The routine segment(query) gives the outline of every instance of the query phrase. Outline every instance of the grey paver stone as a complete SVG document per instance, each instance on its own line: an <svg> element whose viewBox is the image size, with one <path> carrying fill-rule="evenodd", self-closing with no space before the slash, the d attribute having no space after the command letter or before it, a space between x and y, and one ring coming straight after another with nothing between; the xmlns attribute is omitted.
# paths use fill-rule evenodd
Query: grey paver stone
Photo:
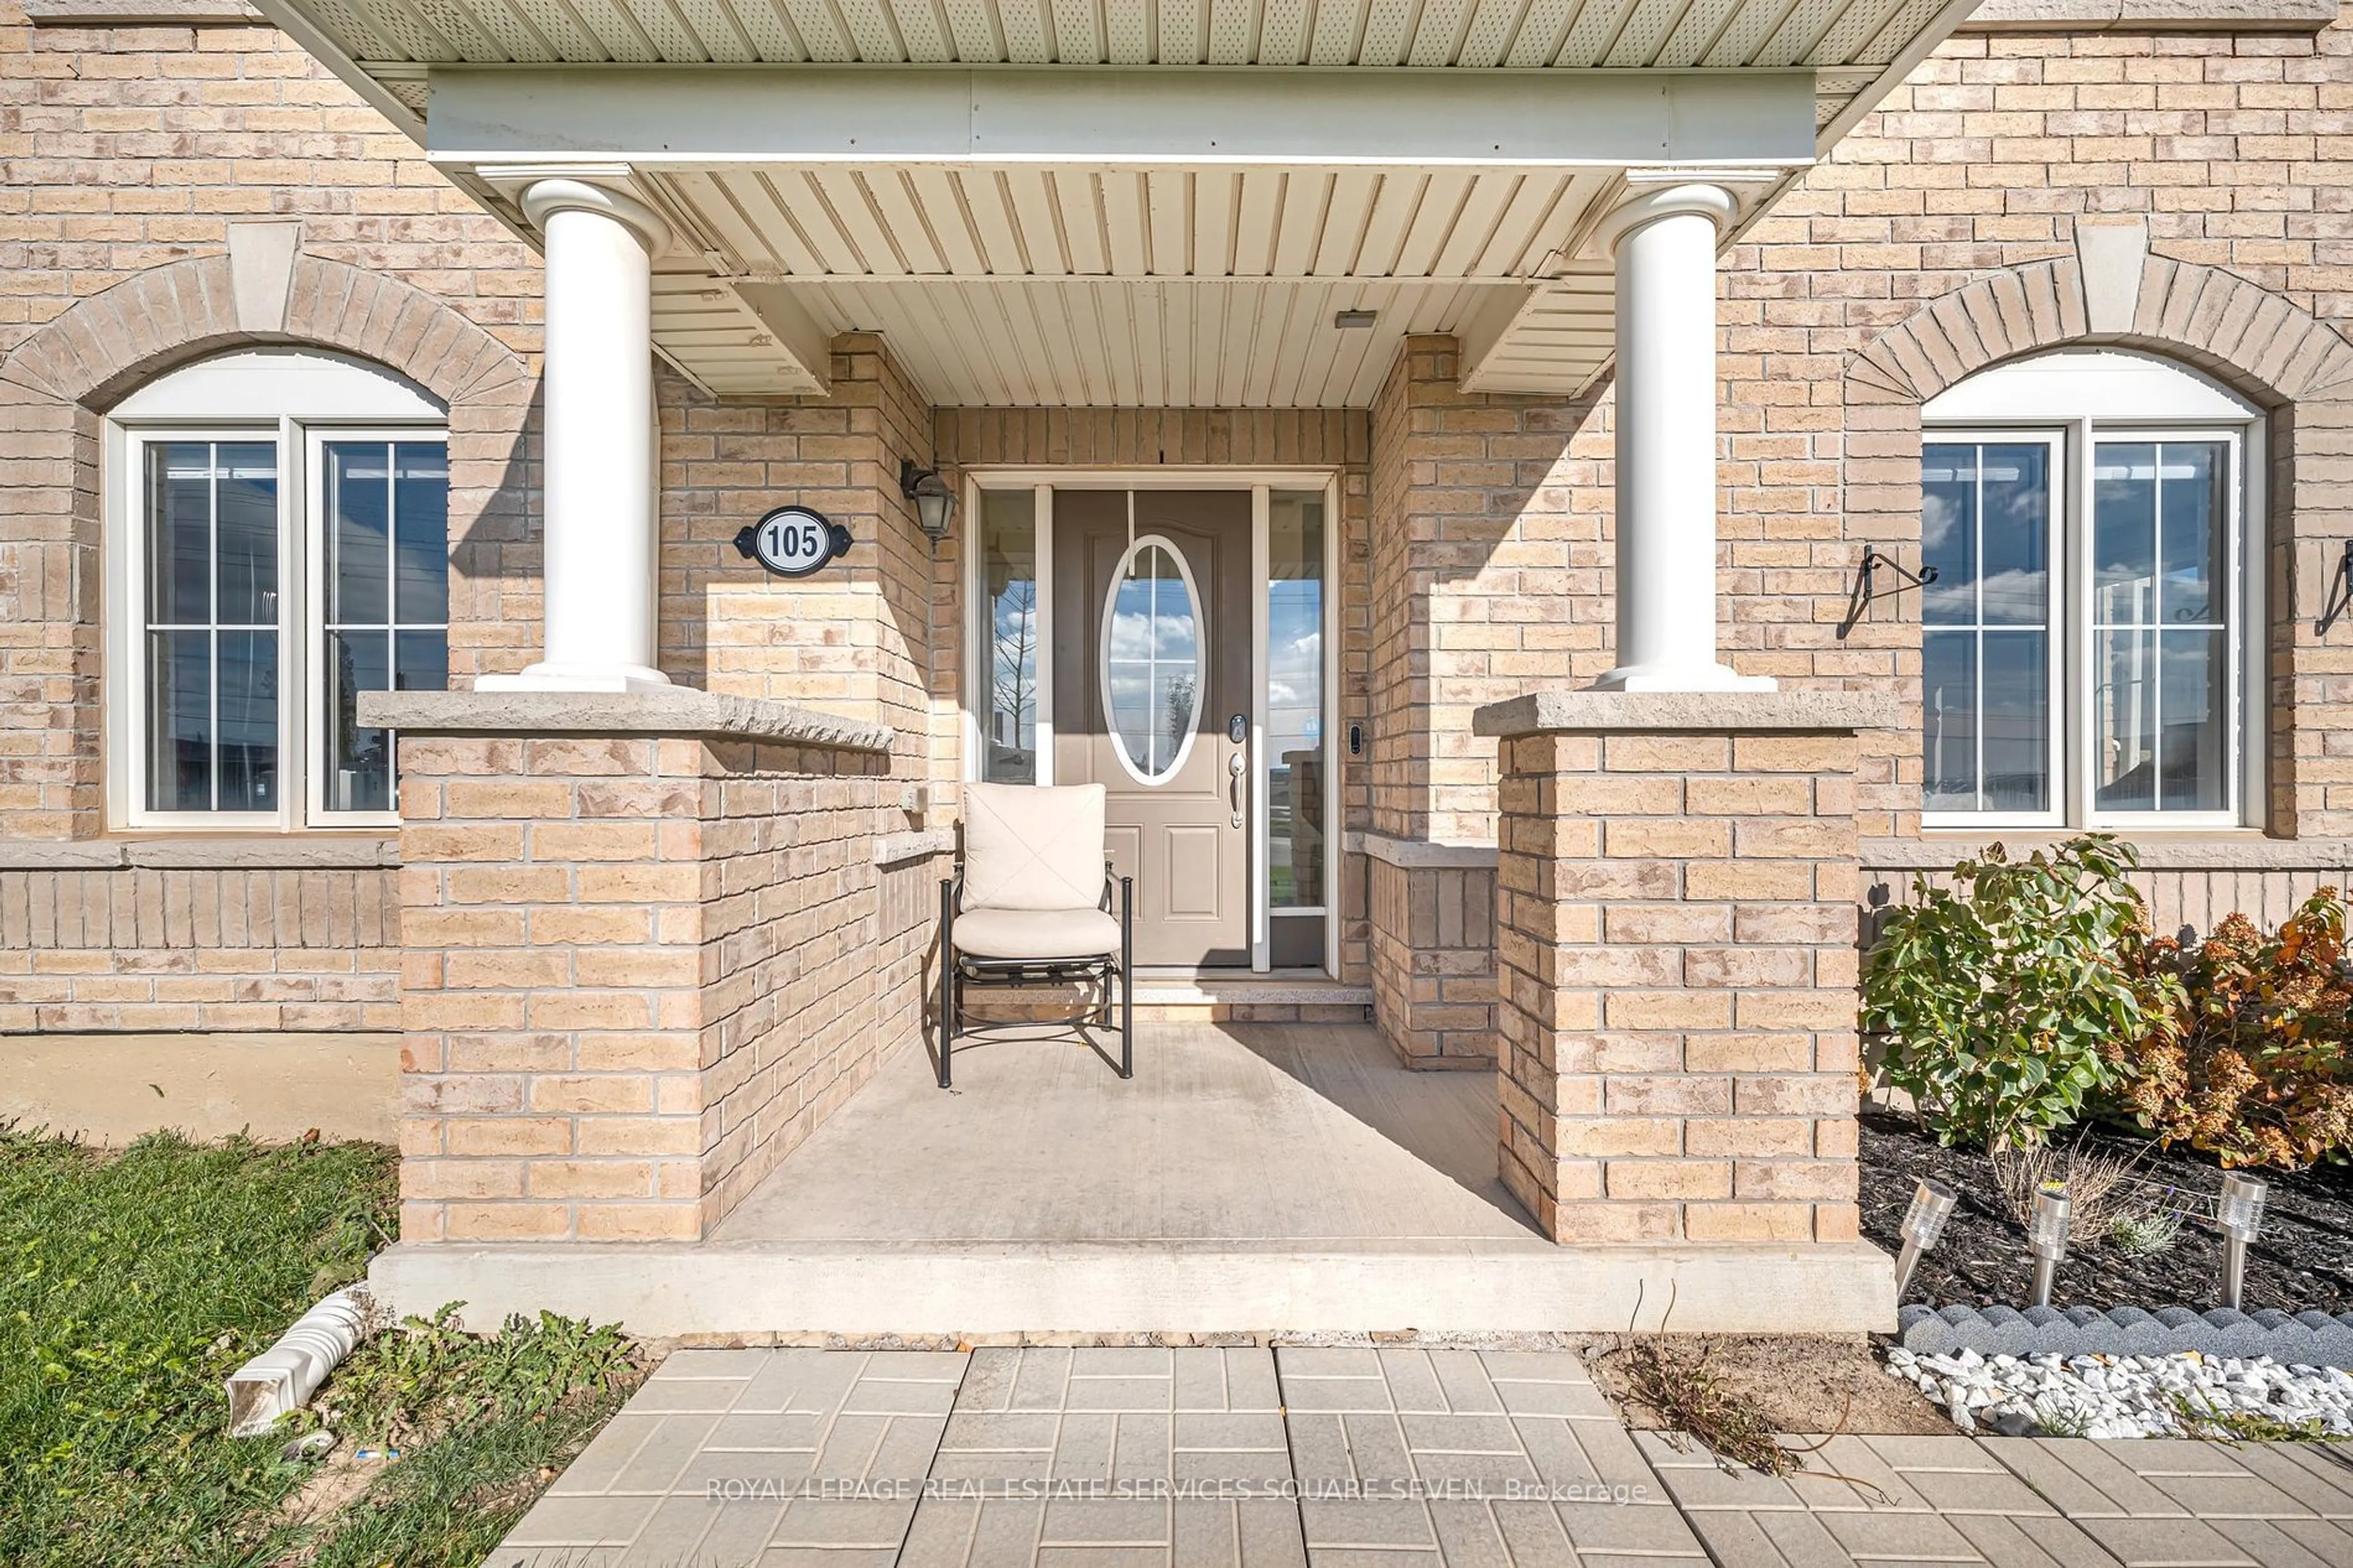
<svg viewBox="0 0 2353 1568"><path fill-rule="evenodd" d="M1397 1417L1386 1413L1349 1414L1342 1417L1356 1477L1369 1485L1411 1480L1415 1473L1412 1458Z"/></svg>
<svg viewBox="0 0 2353 1568"><path fill-rule="evenodd" d="M1901 1435L1873 1435L1862 1440L1886 1462L1901 1472L1926 1470L2007 1474L2006 1467L1977 1439L1957 1434L1949 1436Z"/></svg>
<svg viewBox="0 0 2353 1568"><path fill-rule="evenodd" d="M622 1558L623 1568L674 1568L686 1563L726 1563L728 1568L754 1562L765 1542L765 1535L731 1558L716 1558L704 1546L705 1537L726 1506L712 1499L696 1495L670 1497L661 1501Z"/></svg>
<svg viewBox="0 0 2353 1568"><path fill-rule="evenodd" d="M1222 1351L1228 1389L1226 1408L1232 1410L1278 1410L1283 1404L1274 1352L1269 1349L1230 1348Z"/></svg>
<svg viewBox="0 0 2353 1568"><path fill-rule="evenodd" d="M1051 1412L1008 1412L966 1410L960 1402L955 1413L947 1419L942 1441L944 1450L1051 1450L1060 1426L1060 1418Z"/></svg>
<svg viewBox="0 0 2353 1568"><path fill-rule="evenodd" d="M2256 1568L2253 1560L2201 1521L2185 1518L2077 1518L2076 1525L2126 1568Z"/></svg>
<svg viewBox="0 0 2353 1568"><path fill-rule="evenodd" d="M679 1379L747 1379L761 1370L776 1352L767 1349L686 1348L671 1352L655 1371L649 1382L670 1381Z"/></svg>
<svg viewBox="0 0 2353 1568"><path fill-rule="evenodd" d="M1989 1563L2002 1568L2116 1568L2116 1561L2073 1523L2052 1515L2010 1517L1989 1514L1948 1515L1951 1524Z"/></svg>
<svg viewBox="0 0 2353 1568"><path fill-rule="evenodd" d="M1119 1411L1172 1411L1174 1385L1170 1378L1122 1376L1072 1377L1069 1382L1065 1407L1071 1410Z"/></svg>
<svg viewBox="0 0 2353 1568"><path fill-rule="evenodd" d="M2339 1534L2336 1541L2321 1542L2332 1552L2327 1556L2283 1529L2285 1521L2236 1519L2213 1521L2215 1529L2233 1548L2242 1552L2264 1568L2342 1568L2353 1560L2353 1540Z"/></svg>
<svg viewBox="0 0 2353 1568"><path fill-rule="evenodd" d="M860 1550L795 1543L773 1545L758 1559L757 1568L892 1568L896 1547L877 1547Z"/></svg>
<svg viewBox="0 0 2353 1568"><path fill-rule="evenodd" d="M959 1415L976 1415L1008 1410L1022 1352L1016 1347L987 1347L975 1350L965 1373L955 1407Z"/></svg>
<svg viewBox="0 0 2353 1568"><path fill-rule="evenodd" d="M1327 1414L1293 1412L1285 1421L1292 1468L1302 1482L1319 1482L1349 1479L1355 1475L1353 1461L1341 1415Z"/></svg>
<svg viewBox="0 0 2353 1568"><path fill-rule="evenodd" d="M2236 1468L2232 1474L2145 1475L2146 1479L2171 1500L2187 1508L2193 1516L2201 1520L2316 1518L2317 1514L2264 1479Z"/></svg>
<svg viewBox="0 0 2353 1568"><path fill-rule="evenodd" d="M1143 1377L1167 1378L1173 1374L1172 1351L1167 1347L1083 1347L1074 1350L1071 1369L1071 1377Z"/></svg>
<svg viewBox="0 0 2353 1568"><path fill-rule="evenodd" d="M2105 1517L2158 1516L2182 1513L2152 1488L2114 1460L2102 1460L2088 1439L1983 1438L1982 1447L2065 1516L2079 1521ZM2090 1468L2097 1473L2096 1480L2078 1466Z"/></svg>
<svg viewBox="0 0 2353 1568"><path fill-rule="evenodd" d="M1704 1550L1683 1513L1672 1507L1590 1501L1547 1504L1554 1512L1580 1554L1596 1552L1647 1555L1699 1557Z"/></svg>
<svg viewBox="0 0 2353 1568"><path fill-rule="evenodd" d="M1428 1352L1416 1348L1391 1348L1380 1350L1377 1356L1388 1386L1393 1407L1401 1412L1445 1412L1451 1408Z"/></svg>
<svg viewBox="0 0 2353 1568"><path fill-rule="evenodd" d="M1168 1504L1160 1500L1082 1498L1050 1500L1046 1503L1041 1539L1047 1544L1073 1545L1150 1545L1165 1549L1171 1544Z"/></svg>
<svg viewBox="0 0 2353 1568"><path fill-rule="evenodd" d="M632 1397L628 1407L634 1413L643 1415L683 1413L723 1414L733 1408L757 1384L755 1379L679 1379L646 1382Z"/></svg>
<svg viewBox="0 0 2353 1568"><path fill-rule="evenodd" d="M1560 1381L1590 1383L1591 1379L1579 1357L1571 1351L1491 1351L1475 1352L1490 1378L1498 1382L1507 1380L1548 1382Z"/></svg>
<svg viewBox="0 0 2353 1568"><path fill-rule="evenodd" d="M1420 1501L1408 1499L1360 1498L1325 1500L1309 1498L1301 1500L1302 1529L1312 1554L1325 1546L1397 1548L1435 1547L1437 1542L1429 1510Z"/></svg>
<svg viewBox="0 0 2353 1568"><path fill-rule="evenodd" d="M1173 1408L1181 1411L1221 1411L1230 1408L1227 1372L1227 1352L1219 1349L1187 1348L1173 1352L1170 1375Z"/></svg>
<svg viewBox="0 0 2353 1568"><path fill-rule="evenodd" d="M1318 1347L1282 1346L1275 1351L1278 1367L1282 1377L1326 1377L1377 1378L1382 1375L1378 1352L1371 1347Z"/></svg>
<svg viewBox="0 0 2353 1568"><path fill-rule="evenodd" d="M1057 1347L1026 1347L1018 1352L1019 1363L1010 1409L1060 1409L1062 1405L1073 1355L1071 1349Z"/></svg>
<svg viewBox="0 0 2353 1568"><path fill-rule="evenodd" d="M1430 1365L1442 1389L1447 1409L1457 1414L1501 1413L1504 1408L1479 1352L1440 1350L1426 1352Z"/></svg>
<svg viewBox="0 0 2353 1568"><path fill-rule="evenodd" d="M1111 1412L1074 1412L1061 1418L1054 1452L1053 1475L1062 1479L1106 1481L1111 1474L1117 1432L1117 1414Z"/></svg>
<svg viewBox="0 0 2353 1568"><path fill-rule="evenodd" d="M1061 1547L1047 1546L1039 1549L1034 1559L1035 1568L1162 1568L1166 1561L1166 1550L1156 1547Z"/></svg>
<svg viewBox="0 0 2353 1568"><path fill-rule="evenodd" d="M1112 1474L1114 1481L1128 1482L1167 1479L1171 1473L1171 1415L1155 1413L1129 1412L1116 1416L1116 1435Z"/></svg>
<svg viewBox="0 0 2353 1568"><path fill-rule="evenodd" d="M816 1412L786 1412L754 1414L737 1413L701 1422L706 1436L700 1446L710 1447L748 1450L815 1452L825 1431L825 1416ZM671 1439L668 1432L650 1442L648 1447Z"/></svg>
<svg viewBox="0 0 2353 1568"><path fill-rule="evenodd" d="M1515 1554L1506 1541L1498 1520L1484 1503L1431 1500L1427 1507L1447 1568L1514 1568ZM1564 1538L1551 1540L1541 1535L1522 1543L1524 1568L1576 1568L1574 1558Z"/></svg>
<svg viewBox="0 0 2353 1568"><path fill-rule="evenodd" d="M507 1543L518 1547L547 1546L627 1547L653 1513L659 1500L648 1496L549 1497L543 1497L507 1537Z"/></svg>
<svg viewBox="0 0 2353 1568"><path fill-rule="evenodd" d="M1311 1543L1308 1549L1309 1568L1445 1568L1443 1558L1437 1551L1405 1551L1345 1547L1318 1547Z"/></svg>
<svg viewBox="0 0 2353 1568"><path fill-rule="evenodd" d="M903 1539L916 1504L912 1501L853 1499L796 1498L788 1501L771 1538L775 1544L834 1548L853 1547L887 1547L895 1552Z"/></svg>
<svg viewBox="0 0 2353 1568"><path fill-rule="evenodd" d="M1331 1377L1307 1377L1284 1372L1280 1382L1283 1405L1288 1410L1345 1413L1377 1411L1386 1413L1392 1408L1386 1382L1378 1378Z"/></svg>
<svg viewBox="0 0 2353 1568"><path fill-rule="evenodd" d="M1950 1522L1933 1513L1888 1511L1844 1511L1814 1516L1848 1553L1859 1560L1879 1559L1969 1563L1977 1562L1979 1554Z"/></svg>
<svg viewBox="0 0 2353 1568"><path fill-rule="evenodd" d="M661 1426L663 1416L640 1415L627 1407L613 1417L549 1489L550 1495L587 1495L604 1492L641 1446Z"/></svg>
<svg viewBox="0 0 2353 1568"><path fill-rule="evenodd" d="M1657 1495L1661 1481L1636 1446L1633 1435L1615 1421L1604 1423L1550 1417L1521 1417L1513 1423L1544 1481L1558 1486L1598 1484L1634 1495Z"/></svg>
<svg viewBox="0 0 2353 1568"><path fill-rule="evenodd" d="M1493 1415L1459 1415L1406 1414L1398 1416L1408 1446L1418 1454L1426 1450L1519 1454L1523 1451L1517 1430L1509 1417Z"/></svg>
<svg viewBox="0 0 2353 1568"><path fill-rule="evenodd" d="M1899 1473L1914 1491L1939 1511L1947 1515L1981 1514L2056 1516L2050 1502L2009 1471L1987 1472L1932 1470L1905 1470Z"/></svg>
<svg viewBox="0 0 2353 1568"><path fill-rule="evenodd" d="M928 1415L944 1418L953 1407L956 1390L954 1383L905 1379L861 1378L842 1404L845 1414L884 1415Z"/></svg>
<svg viewBox="0 0 2353 1568"><path fill-rule="evenodd" d="M1282 1450L1285 1443L1285 1428L1281 1415L1271 1412L1179 1411L1174 1418L1174 1443L1179 1449L1229 1450Z"/></svg>
<svg viewBox="0 0 2353 1568"><path fill-rule="evenodd" d="M2289 1443L2245 1444L2237 1458L2252 1473L2260 1475L2323 1519L2353 1520L2353 1451L2339 1458L2310 1445Z"/></svg>

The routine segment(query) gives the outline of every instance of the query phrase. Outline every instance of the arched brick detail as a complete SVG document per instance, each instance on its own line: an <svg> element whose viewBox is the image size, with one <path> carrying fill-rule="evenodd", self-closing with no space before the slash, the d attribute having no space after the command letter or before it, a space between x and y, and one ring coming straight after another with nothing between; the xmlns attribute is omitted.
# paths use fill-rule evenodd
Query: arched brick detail
<svg viewBox="0 0 2353 1568"><path fill-rule="evenodd" d="M398 278L305 254L293 258L282 325L263 332L240 325L229 257L216 254L158 266L80 300L29 335L0 363L0 832L20 838L91 837L103 830L104 781L100 750L101 440L104 412L139 385L185 363L235 349L286 344L332 350L388 366L431 392L448 407L450 447L452 679L527 664L536 641L539 558L532 521L536 486L532 431L537 379L522 356L450 305Z"/></svg>
<svg viewBox="0 0 2353 1568"><path fill-rule="evenodd" d="M150 269L79 302L30 335L0 366L0 378L50 397L103 411L142 383L182 363L239 347L295 344L336 350L383 363L430 390L452 408L503 382L529 375L522 358L448 304L401 279L303 254L295 259L284 327L277 331L252 331L239 326L228 257L218 255L183 260Z"/></svg>
<svg viewBox="0 0 2353 1568"><path fill-rule="evenodd" d="M2156 353L2203 371L2264 408L2268 415L2266 552L2268 800L2257 817L2275 835L2302 837L2353 837L2353 773L2325 754L2324 737L2353 730L2353 701L2340 690L2343 655L2324 646L2315 626L2347 538L2353 538L2353 339L2281 296L2219 268L2152 255L2145 258L2129 331L2091 332L2078 261L2073 255L1991 272L1924 305L1849 356L1844 381L1847 538L1915 560L1920 534L1921 405L1969 374L2021 356L2066 346L2117 347ZM1919 808L1917 595L1899 595L1874 606L1851 645L1896 649L1909 676L1910 719L1884 768L1864 770L1873 805L1912 828Z"/></svg>

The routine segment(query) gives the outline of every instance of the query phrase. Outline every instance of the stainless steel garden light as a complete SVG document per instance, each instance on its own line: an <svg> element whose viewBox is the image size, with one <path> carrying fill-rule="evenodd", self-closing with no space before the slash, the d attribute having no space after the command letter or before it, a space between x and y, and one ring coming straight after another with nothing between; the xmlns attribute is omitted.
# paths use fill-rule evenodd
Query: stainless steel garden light
<svg viewBox="0 0 2353 1568"><path fill-rule="evenodd" d="M2236 1310L2241 1306L2247 1245L2258 1235L2268 1184L2259 1179L2234 1172L2224 1173L2218 1207L2218 1219L2225 1237L2222 1284L2224 1306Z"/></svg>
<svg viewBox="0 0 2353 1568"><path fill-rule="evenodd" d="M1895 1268L1895 1289L1899 1302L1922 1255L1936 1244L1957 1200L1953 1189L1935 1179L1920 1178L1899 1230L1904 1243Z"/></svg>
<svg viewBox="0 0 2353 1568"><path fill-rule="evenodd" d="M2036 1194L2030 1227L2030 1247L2034 1257L2034 1305L2049 1307L2057 1266L2066 1256L2071 1214L2071 1202L2063 1182L2045 1182Z"/></svg>

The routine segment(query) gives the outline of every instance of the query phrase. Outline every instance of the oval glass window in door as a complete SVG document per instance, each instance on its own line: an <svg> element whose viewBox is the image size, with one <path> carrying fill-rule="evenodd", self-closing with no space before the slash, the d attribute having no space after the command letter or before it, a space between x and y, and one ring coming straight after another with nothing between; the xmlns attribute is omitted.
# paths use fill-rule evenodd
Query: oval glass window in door
<svg viewBox="0 0 2353 1568"><path fill-rule="evenodd" d="M1198 595L1187 563L1171 541L1149 534L1134 542L1113 578L1104 609L1102 679L1103 701L1113 746L1129 773L1144 784L1162 784L1179 772L1192 744L1202 676L1202 630Z"/></svg>

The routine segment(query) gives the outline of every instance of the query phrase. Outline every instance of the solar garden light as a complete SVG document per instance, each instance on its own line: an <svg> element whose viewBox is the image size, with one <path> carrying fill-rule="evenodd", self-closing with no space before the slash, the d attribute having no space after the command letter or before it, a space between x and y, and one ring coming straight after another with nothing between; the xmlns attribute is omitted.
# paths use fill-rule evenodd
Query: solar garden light
<svg viewBox="0 0 2353 1568"><path fill-rule="evenodd" d="M2056 1267L2066 1255L2072 1205L2063 1181L2044 1182L2036 1194L2029 1232L2031 1250L2034 1257L2034 1305L2047 1307L2050 1303Z"/></svg>
<svg viewBox="0 0 2353 1568"><path fill-rule="evenodd" d="M2225 1236L2222 1285L2224 1306L2236 1310L2241 1305L2247 1246L2258 1233L2268 1184L2259 1179L2233 1172L2223 1174L2217 1217Z"/></svg>
<svg viewBox="0 0 2353 1568"><path fill-rule="evenodd" d="M1904 1243L1895 1268L1895 1289L1899 1302L1922 1255L1935 1246L1957 1201L1952 1188L1934 1179L1919 1179L1909 1206L1899 1228Z"/></svg>

